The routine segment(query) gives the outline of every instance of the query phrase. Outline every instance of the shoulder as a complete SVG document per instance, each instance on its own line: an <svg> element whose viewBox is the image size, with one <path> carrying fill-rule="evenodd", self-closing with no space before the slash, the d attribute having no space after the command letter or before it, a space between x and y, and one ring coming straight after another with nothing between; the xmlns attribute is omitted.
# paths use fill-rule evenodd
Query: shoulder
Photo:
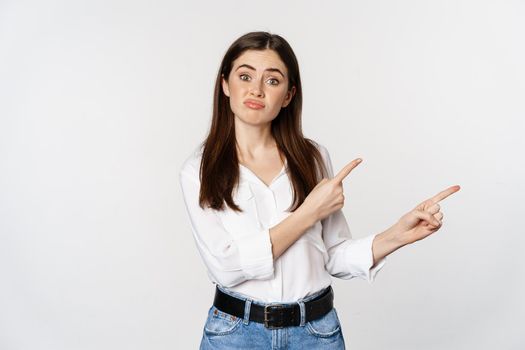
<svg viewBox="0 0 525 350"><path fill-rule="evenodd" d="M328 149L322 144L314 140L310 139L308 139L310 143L314 145L318 150L326 163L330 156L329 155Z"/></svg>
<svg viewBox="0 0 525 350"><path fill-rule="evenodd" d="M188 175L194 177L198 180L199 176L200 167L203 151L202 145L198 145L200 146L195 147L192 151L186 158L183 162L179 170L179 176L182 176L183 174Z"/></svg>
<svg viewBox="0 0 525 350"><path fill-rule="evenodd" d="M333 177L333 172L332 163L329 152L326 146L316 141L309 139L310 143L314 145L320 153L324 167L326 171L326 173L322 172L320 168L319 171L320 169L321 178L325 178L325 175L329 177Z"/></svg>

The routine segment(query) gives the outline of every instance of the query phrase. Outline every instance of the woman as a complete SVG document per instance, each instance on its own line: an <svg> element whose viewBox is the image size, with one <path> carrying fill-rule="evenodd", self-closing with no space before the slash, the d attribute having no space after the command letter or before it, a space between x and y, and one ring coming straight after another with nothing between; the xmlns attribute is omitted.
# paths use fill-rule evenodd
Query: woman
<svg viewBox="0 0 525 350"><path fill-rule="evenodd" d="M215 86L213 116L209 133L205 140L185 162L180 173L180 181L196 245L216 288L215 298L204 327L201 349L268 349L273 347L291 349L344 349L344 340L333 302L331 276L346 279L361 277L371 282L384 263L386 256L401 247L426 237L441 228L443 216L438 202L459 190L459 186L452 186L420 204L383 233L353 240L341 209L344 204L342 181L362 160L356 158L334 176L329 153L325 147L303 136L301 129L302 90L297 60L289 44L280 36L264 32L251 32L240 37L230 46L221 63Z"/></svg>

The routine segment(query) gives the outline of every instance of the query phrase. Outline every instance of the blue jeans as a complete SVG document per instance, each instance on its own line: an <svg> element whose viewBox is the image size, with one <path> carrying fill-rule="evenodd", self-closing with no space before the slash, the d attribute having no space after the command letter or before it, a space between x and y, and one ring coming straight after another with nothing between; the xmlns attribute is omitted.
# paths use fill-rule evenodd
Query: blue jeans
<svg viewBox="0 0 525 350"><path fill-rule="evenodd" d="M344 341L340 323L335 308L324 316L316 320L308 322L303 322L303 325L274 329L268 329L263 324L248 320L251 303L262 305L266 304L247 300L244 318L240 318L221 311L214 306L209 309L208 316L204 327L200 350L217 349L228 349L237 350L248 349L252 350L261 349L285 349L294 350L327 349L334 350L345 349ZM245 296L218 287L224 292L233 296L246 300ZM320 291L297 302L301 304L319 295L323 291ZM301 319L304 319L304 307L301 307Z"/></svg>

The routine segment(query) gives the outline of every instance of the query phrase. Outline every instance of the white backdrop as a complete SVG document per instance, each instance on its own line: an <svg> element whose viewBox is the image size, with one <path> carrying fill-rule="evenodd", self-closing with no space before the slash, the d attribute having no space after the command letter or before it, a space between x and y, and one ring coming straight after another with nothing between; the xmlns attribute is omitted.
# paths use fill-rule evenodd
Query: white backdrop
<svg viewBox="0 0 525 350"><path fill-rule="evenodd" d="M365 161L345 181L346 205L343 209L355 238L382 231L418 203L450 185L460 184L462 190L443 201L444 225L434 236L392 254L375 282L334 280L337 305L348 349L370 350L471 349L524 349L525 341L522 324L525 314L522 250L525 243L523 220L525 164L524 156L525 106L525 3L521 1L275 1L253 2L229 1L189 2L132 0L40 1L1 0L0 5L0 350L138 349L196 349L200 340L202 327L214 293L195 248L177 177L182 162L204 137L210 122L214 79L222 56L233 40L251 30L268 30L286 37L298 56L304 88L304 134L328 147L336 170L358 156Z"/></svg>

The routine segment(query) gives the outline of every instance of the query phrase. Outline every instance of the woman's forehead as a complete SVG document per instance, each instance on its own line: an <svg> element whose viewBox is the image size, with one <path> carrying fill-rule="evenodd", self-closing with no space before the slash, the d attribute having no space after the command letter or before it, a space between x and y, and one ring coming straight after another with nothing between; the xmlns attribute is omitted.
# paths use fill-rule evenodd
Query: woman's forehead
<svg viewBox="0 0 525 350"><path fill-rule="evenodd" d="M286 74L287 71L286 66L277 53L273 50L269 49L263 50L248 50L242 53L233 63L233 70L242 65L246 64L253 67L257 70L263 71L267 69L277 68Z"/></svg>

